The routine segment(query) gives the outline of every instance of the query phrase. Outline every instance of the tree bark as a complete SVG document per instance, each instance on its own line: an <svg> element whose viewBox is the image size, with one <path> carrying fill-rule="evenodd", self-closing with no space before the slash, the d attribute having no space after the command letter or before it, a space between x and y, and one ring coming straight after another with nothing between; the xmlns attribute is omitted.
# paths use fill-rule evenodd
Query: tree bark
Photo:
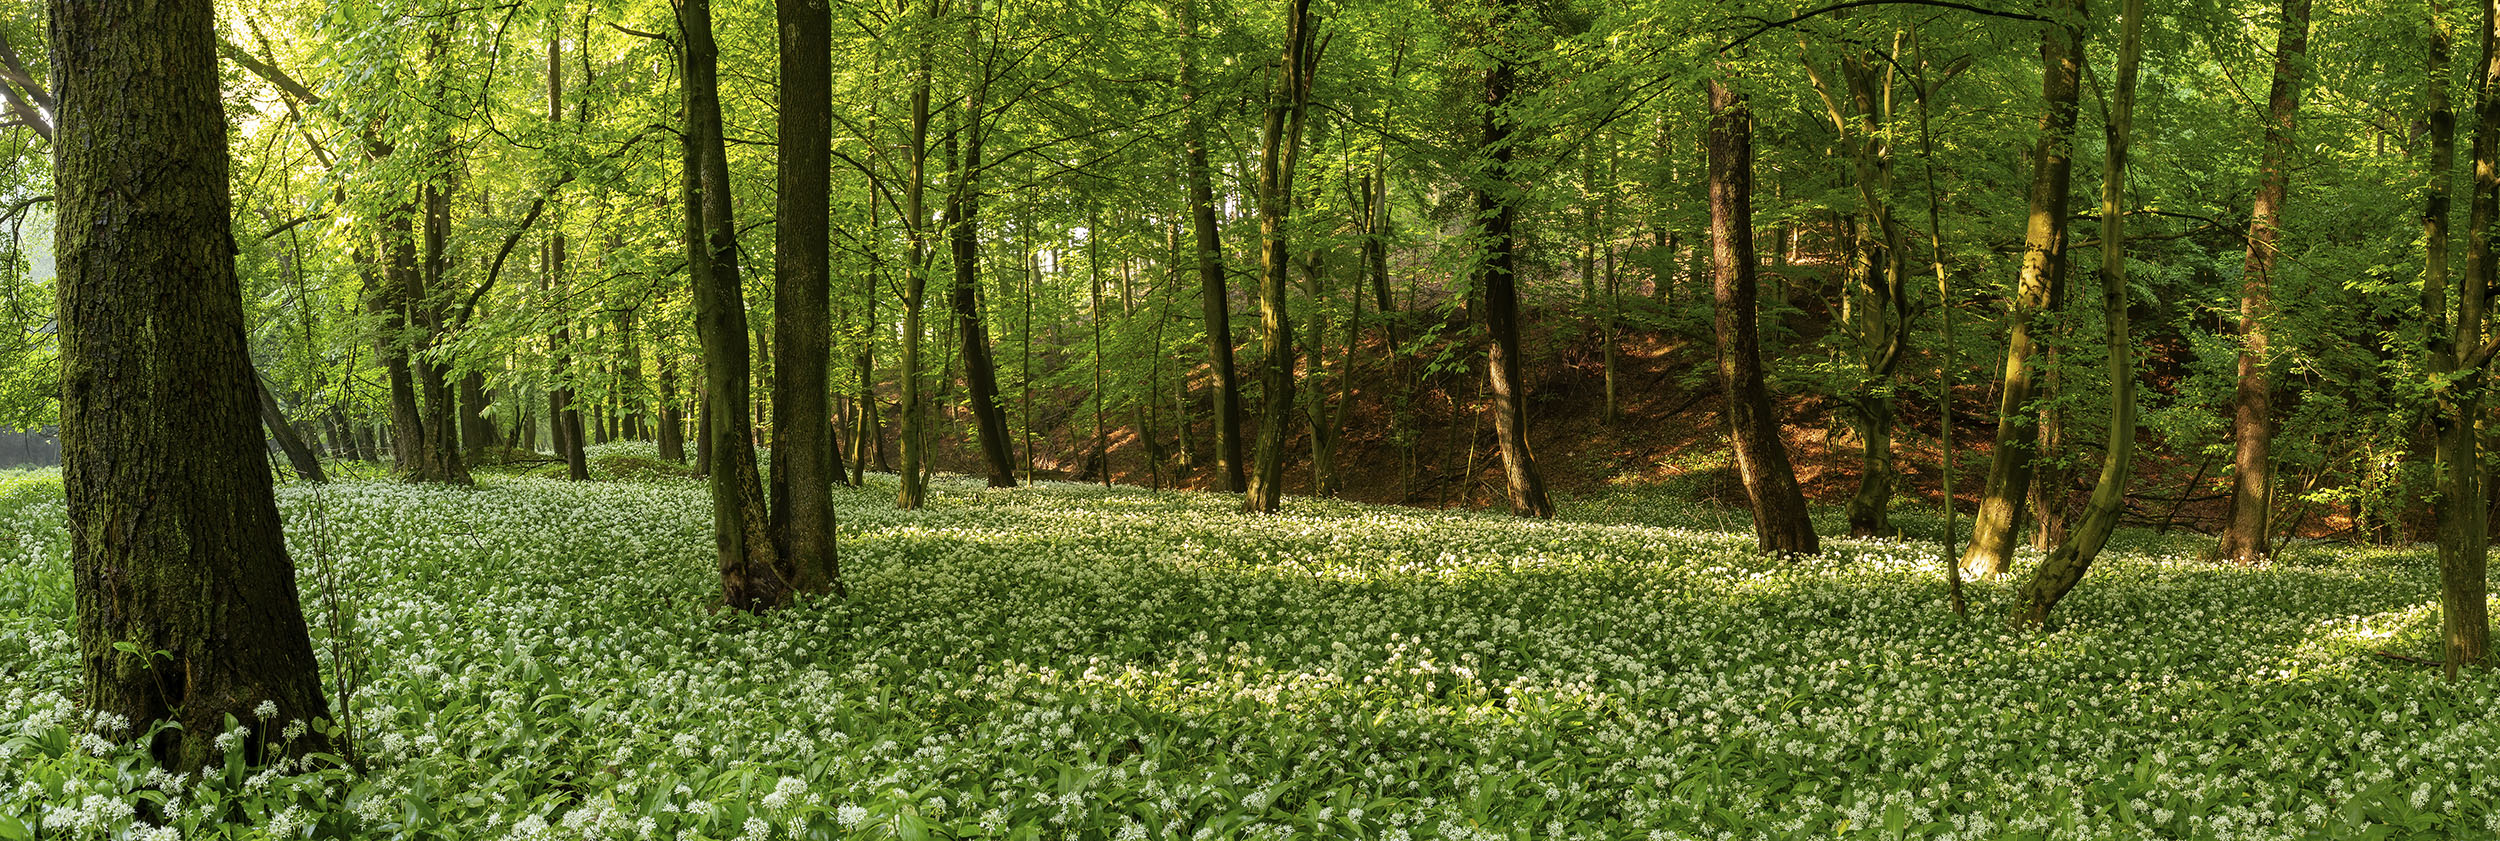
<svg viewBox="0 0 2500 841"><path fill-rule="evenodd" d="M2009 569L2034 470L2037 417L2031 402L2036 381L2034 332L2066 270L2065 250L2074 129L2082 61L2080 28L2062 23L2046 24L2042 33L2043 95L2046 104L2035 149L2024 254L2009 314L2008 346L2000 385L1997 424L1990 464L1969 547L1960 562L1963 568L1985 576L2003 575ZM2055 0L2048 16L2058 21L2080 21L2080 0Z"/></svg>
<svg viewBox="0 0 2500 841"><path fill-rule="evenodd" d="M2266 321L2272 316L2271 296L2278 256L2282 206L2286 198L2301 84L2307 71L2306 49L2310 22L2310 0L2283 0L2257 192L2247 235L2247 251L2241 285L2241 346L2238 358L2233 418L2235 475L2229 516L2218 547L2219 557L2243 565L2258 563L2268 555L2268 522L2272 467L2270 458L2272 386Z"/></svg>
<svg viewBox="0 0 2500 841"><path fill-rule="evenodd" d="M1715 332L1719 367L1726 394L1736 463L1752 508L1758 548L1766 552L1814 554L1820 550L1766 388L1756 334L1758 292L1751 209L1752 161L1750 113L1745 96L1736 92L1727 80L1708 82L1708 145Z"/></svg>
<svg viewBox="0 0 2500 841"><path fill-rule="evenodd" d="M1294 171L1297 162L1312 65L1310 0L1286 0L1287 30L1278 79L1269 93L1262 137L1259 207L1261 238L1262 409L1253 464L1242 508L1250 513L1274 513L1280 509L1284 474L1285 440L1295 404L1295 352L1288 301L1291 258L1288 232Z"/></svg>
<svg viewBox="0 0 2500 841"><path fill-rule="evenodd" d="M901 360L897 378L901 387L900 466L896 508L915 511L924 504L926 493L924 470L927 420L925 414L922 352L927 273L929 268L925 199L932 70L929 49L924 45L918 51L912 89L909 158L903 210L908 246L901 338ZM934 17L936 0L930 0L930 17Z"/></svg>
<svg viewBox="0 0 2500 841"><path fill-rule="evenodd" d="M2101 472L2079 521L2038 568L2013 619L2017 627L2042 627L2050 610L2082 579L2111 534L2122 511L2135 443L2135 376L2128 322L2127 275L2123 203L2126 186L2134 100L2141 46L2143 0L2122 0L2117 76L2105 129L2107 156L2100 212L2101 286L2110 397L2110 418Z"/></svg>
<svg viewBox="0 0 2500 841"><path fill-rule="evenodd" d="M989 487L1002 488L1016 486L1004 409L999 393L989 335L984 322L978 286L979 247L977 227L978 197L972 171L979 169L980 151L977 139L961 146L960 156L951 156L956 179L948 196L945 215L953 261L950 300L961 355L968 410L972 413ZM978 96L967 107L967 120L978 125ZM959 148L955 139L948 139L950 151Z"/></svg>
<svg viewBox="0 0 2500 841"><path fill-rule="evenodd" d="M828 219L831 149L831 22L822 0L777 0L780 76L774 322L775 357L772 416L775 439L771 464L770 521L782 560L798 574L797 588L812 593L840 592L841 585L836 565L831 485L844 480L833 447L829 410L831 337Z"/></svg>
<svg viewBox="0 0 2500 841"><path fill-rule="evenodd" d="M550 425L558 456L566 462L568 478L573 481L589 481L584 431L575 390L567 386L549 389ZM544 254L551 304L559 304L567 259L567 243L562 224L562 206L558 205L551 215L548 240ZM547 41L547 104L550 123L561 123L564 80L560 40L551 34ZM571 375L572 359L569 352L572 337L569 320L559 313L559 325L552 342L556 352L554 375L568 382Z"/></svg>
<svg viewBox="0 0 2500 841"><path fill-rule="evenodd" d="M1200 294L1214 380L1213 409L1214 456L1223 491L1238 492L1248 489L1242 457L1239 387L1229 320L1229 301L1201 105L1196 63L1198 37L1196 31L1197 0L1180 0L1180 84L1185 110L1183 129L1185 175L1188 181L1191 225L1200 284Z"/></svg>
<svg viewBox="0 0 2500 841"><path fill-rule="evenodd" d="M677 387L677 362L674 354L662 354L659 366L660 407L658 413L657 446L660 459L680 464L685 463L683 415L679 407Z"/></svg>
<svg viewBox="0 0 2500 841"><path fill-rule="evenodd" d="M2434 505L2440 566L2442 633L2445 662L2452 677L2464 666L2487 663L2488 655L2488 517L2479 436L2483 386L2489 380L2487 368L2469 371L2435 393L2442 410L2436 413L2438 494ZM2457 374L2476 356L2484 340L2489 293L2500 264L2496 264L2490 228L2500 211L2500 17L2500 9L2486 2L2480 35L2482 48L2475 102L2476 128L2472 149L2466 270L2459 288L2445 360L2434 369L2443 374ZM2445 47L2445 38L2435 38L2434 47Z"/></svg>
<svg viewBox="0 0 2500 841"><path fill-rule="evenodd" d="M208 0L129 0L111 4L57 0L50 4L50 53L60 101L55 167L63 473L85 705L128 720L126 735L148 734L150 722L171 719L181 726L157 731L149 749L163 765L185 771L212 764L229 716L252 727L241 749L257 760L273 749L292 756L328 747L316 732L289 741L280 735L287 722L329 716L283 535L253 405L257 388L248 357L228 190L227 126L219 97L214 13ZM277 705L274 717L254 712L263 701Z"/></svg>
<svg viewBox="0 0 2500 841"><path fill-rule="evenodd" d="M725 603L741 610L760 611L788 604L800 577L776 553L766 514L764 492L758 475L749 403L750 355L718 94L717 63L709 0L677 0L677 11L684 47L685 121L685 167L682 187L687 203L688 270L695 287L698 330L705 357L706 414L710 420L710 488L713 496L714 534Z"/></svg>

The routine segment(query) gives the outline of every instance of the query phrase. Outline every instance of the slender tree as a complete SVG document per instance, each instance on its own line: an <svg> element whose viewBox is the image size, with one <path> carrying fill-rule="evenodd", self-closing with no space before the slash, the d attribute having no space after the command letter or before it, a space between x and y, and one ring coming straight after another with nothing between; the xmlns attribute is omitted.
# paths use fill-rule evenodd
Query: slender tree
<svg viewBox="0 0 2500 841"><path fill-rule="evenodd" d="M2052 21L2042 27L2043 98L2046 104L2034 153L2023 258L2008 317L2008 345L2000 385L1996 432L1986 481L1969 548L1961 560L1963 568L1988 577L2004 574L2009 568L2034 469L2037 416L2031 404L2037 372L2032 359L2037 350L2035 333L2066 272L2065 254L2073 132L2077 116L2079 81L2084 59L2081 49L2081 0L2051 0L2047 10Z"/></svg>
<svg viewBox="0 0 2500 841"><path fill-rule="evenodd" d="M214 11L209 0L131 0L108 3L55 0L50 5L50 52L59 100L54 167L63 472L85 705L130 722L162 764L186 771L215 763L228 720L254 724L243 748L251 758L272 747L298 754L326 747L318 731L288 741L282 723L328 716L255 418L256 379L248 359L228 185L227 123L219 94ZM276 705L274 717L255 712L264 701ZM180 726L150 731L160 719Z"/></svg>
<svg viewBox="0 0 2500 841"><path fill-rule="evenodd" d="M1724 384L1735 462L1751 504L1758 548L1764 552L1815 553L1820 549L1769 398L1756 336L1757 288L1750 194L1752 183L1751 115L1746 96L1736 91L1731 80L1713 79L1707 86L1709 121L1707 139L1715 329L1719 370Z"/></svg>
<svg viewBox="0 0 2500 841"><path fill-rule="evenodd" d="M1515 230L1520 189L1514 167L1517 150L1515 110L1519 71L1515 45L1507 43L1523 25L1524 6L1517 0L1492 0L1493 55L1483 77L1480 138L1489 158L1474 200L1483 252L1477 267L1484 306L1484 321L1489 337L1487 364L1496 440L1503 462L1509 508L1515 515L1548 519L1555 514L1527 437L1526 386L1521 367L1525 361L1520 347Z"/></svg>
<svg viewBox="0 0 2500 841"><path fill-rule="evenodd" d="M1287 299L1291 264L1287 227L1314 58L1309 0L1286 0L1287 31L1276 83L1269 94L1263 131L1259 202L1261 245L1262 409L1254 460L1243 505L1245 512L1274 513L1281 504L1286 436L1294 408L1296 359Z"/></svg>
<svg viewBox="0 0 2500 841"><path fill-rule="evenodd" d="M2307 63L2306 54L2311 0L2283 0L2256 198L2249 225L2240 301L2240 346L2233 414L2235 480L2228 519L2217 552L2222 558L2244 565L2261 561L2268 552L2268 518L2272 494L2270 444L2273 389L2267 321L2272 316L2274 275L2278 261L2282 206L2287 194L2294 130Z"/></svg>
<svg viewBox="0 0 2500 841"><path fill-rule="evenodd" d="M2482 58L2476 69L2475 116L2466 243L2466 270L2460 282L2446 348L2433 347L2434 371L2444 386L2436 391L2437 492L2434 503L2440 565L2442 630L2445 661L2452 678L2463 666L2486 662L2488 655L2488 544L2487 479L2483 475L2479 422L2495 346L2484 344L2490 294L2500 262L2496 262L2490 228L2500 211L2500 8L2485 2L2480 35ZM2443 70L2446 42L2434 3L2434 68ZM2432 101L2434 114L2445 102L2444 91ZM2444 183L2431 194L2434 201L2445 197ZM2444 270L2444 255L2434 266Z"/></svg>
<svg viewBox="0 0 2500 841"><path fill-rule="evenodd" d="M1197 69L1197 0L1178 0L1180 51L1179 79L1184 111L1182 136L1192 234L1194 240L1202 306L1213 376L1213 421L1216 467L1224 491L1244 491L1247 486L1242 458L1240 397L1230 324L1230 308L1201 102L1202 94Z"/></svg>
<svg viewBox="0 0 2500 841"><path fill-rule="evenodd" d="M2113 531L2122 510L2135 447L2135 375L2129 334L2124 200L2141 42L2143 0L2122 0L2116 81L2104 127L2107 155L2100 209L2101 291L2107 362L2110 415L2101 471L2080 520L2038 568L2013 619L2018 626L2040 627L2055 604L2081 580Z"/></svg>

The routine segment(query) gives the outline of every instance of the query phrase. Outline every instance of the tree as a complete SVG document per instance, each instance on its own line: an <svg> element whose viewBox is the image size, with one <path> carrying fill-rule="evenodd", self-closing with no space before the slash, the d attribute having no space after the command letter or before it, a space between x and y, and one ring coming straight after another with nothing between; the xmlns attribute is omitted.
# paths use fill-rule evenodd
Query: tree
<svg viewBox="0 0 2500 841"><path fill-rule="evenodd" d="M1987 477L1969 548L1961 560L1963 568L1991 577L2007 572L2033 474L2038 423L2031 402L2037 374L2032 358L2037 349L2035 330L2064 283L2067 213L2079 84L2084 58L2081 49L2081 0L2053 0L2041 38L2044 108L2034 152L2024 249L2015 295L2010 303L2007 348L2000 385L1996 432Z"/></svg>
<svg viewBox="0 0 2500 841"><path fill-rule="evenodd" d="M777 0L775 6L780 28L780 138L777 147L779 184L776 229L774 336L777 347L772 412L775 440L771 465L770 522L779 553L798 574L800 589L819 592L839 590L830 486L843 479L833 446L830 396L831 333L828 218L831 129L831 21L823 4L809 0Z"/></svg>
<svg viewBox="0 0 2500 841"><path fill-rule="evenodd" d="M2104 129L2107 152L2101 207L2101 282L2108 375L2110 417L2101 471L2081 519L2037 569L2013 620L2019 626L2040 627L2055 604L2082 579L2118 522L2135 451L2135 376L2129 332L2124 200L2127 182L2134 100L2141 46L2143 0L2123 0L2117 76Z"/></svg>
<svg viewBox="0 0 2500 841"><path fill-rule="evenodd" d="M1311 77L1316 65L1309 0L1287 0L1286 42L1275 84L1267 100L1260 168L1261 273L1260 298L1262 336L1262 408L1254 462L1243 504L1245 512L1274 513L1279 509L1283 484L1285 437L1294 408L1295 356L1287 299L1291 259L1286 228L1291 207L1294 172L1298 160Z"/></svg>
<svg viewBox="0 0 2500 841"><path fill-rule="evenodd" d="M1752 167L1751 112L1745 95L1734 90L1734 79L1714 79L1708 83L1708 173L1715 328L1719 372L1724 385L1734 459L1751 505L1758 549L1765 552L1814 554L1820 550L1765 385L1756 330L1758 290L1752 230Z"/></svg>
<svg viewBox="0 0 2500 841"><path fill-rule="evenodd" d="M749 347L718 93L717 62L709 0L676 0L683 56L685 166L682 187L686 205L687 269L694 285L698 330L704 351L706 437L712 450L708 466L714 516L714 534L725 603L742 610L757 611L784 606L798 589L800 573L788 566L775 550L756 462L749 405Z"/></svg>
<svg viewBox="0 0 2500 841"><path fill-rule="evenodd" d="M1214 379L1213 390L1215 457L1223 491L1247 490L1242 458L1239 390L1230 325L1228 293L1200 100L1203 95L1197 69L1197 0L1178 0L1180 35L1179 79L1183 98L1184 119L1182 136L1192 234L1195 247L1203 315Z"/></svg>
<svg viewBox="0 0 2500 841"><path fill-rule="evenodd" d="M984 116L988 112L989 74L979 23L981 16L979 0L969 0L967 58L982 69L965 100L962 123L946 140L952 179L945 215L953 264L953 282L950 297L962 359L967 403L975 421L977 439L992 488L1016 486L1004 408L999 391L990 339L983 317L978 284L980 257L978 219L985 139Z"/></svg>
<svg viewBox="0 0 2500 841"><path fill-rule="evenodd" d="M227 721L314 720L328 714L255 420L256 380L247 353L228 187L227 124L219 97L213 5L205 0L138 0L110 3L52 2L50 49L59 99L55 168L63 458L85 703L146 730L148 721L171 720L181 726L156 731L150 752L169 767L190 770L216 761ZM302 754L325 744L318 732L293 741L262 725L245 742L247 757L275 747ZM278 706L275 717L254 714L264 700Z"/></svg>
<svg viewBox="0 0 2500 841"><path fill-rule="evenodd" d="M1512 514L1549 519L1554 511L1527 439L1526 388L1521 368L1525 361L1520 346L1515 233L1519 187L1514 170L1518 141L1514 139L1518 59L1511 43L1523 12L1516 0L1494 0L1492 8L1493 56L1484 76L1480 137L1489 157L1474 201L1484 252L1477 268L1483 296L1485 326L1488 333L1487 364L1497 444L1503 460L1507 495Z"/></svg>
<svg viewBox="0 0 2500 841"><path fill-rule="evenodd" d="M2310 0L2283 0L2275 63L2264 134L2260 181L2249 224L2246 257L2240 288L2241 343L2233 415L2235 480L2229 516L2217 552L2222 558L2244 565L2256 563L2268 554L2268 515L2273 500L2270 457L2273 389L2266 322L2271 316L2274 275L2278 261L2282 206L2286 198L2293 146L2292 134L2299 107L2310 21Z"/></svg>
<svg viewBox="0 0 2500 841"><path fill-rule="evenodd" d="M2488 485L2483 473L2479 422L2495 346L2484 344L2490 292L2500 268L2490 230L2500 214L2500 8L2486 2L2480 34L2482 58L2476 70L2475 132L2473 136L2466 263L2444 349L2434 322L2431 372L2444 385L2433 391L2438 403L2433 422L2438 436L2435 467L2439 490L2434 500L2441 585L2441 625L2445 662L2451 676L2463 667L2488 660ZM2431 84L2440 93L2432 98L2434 142L2445 139L2438 113L2447 101L2442 85L2447 41L2434 3L2432 68L2440 73ZM2444 217L2445 171L2435 174L2431 210ZM2445 254L2430 263L2435 270L2445 270ZM2434 247L2444 252L2444 237ZM2426 297L2435 285L2425 282Z"/></svg>

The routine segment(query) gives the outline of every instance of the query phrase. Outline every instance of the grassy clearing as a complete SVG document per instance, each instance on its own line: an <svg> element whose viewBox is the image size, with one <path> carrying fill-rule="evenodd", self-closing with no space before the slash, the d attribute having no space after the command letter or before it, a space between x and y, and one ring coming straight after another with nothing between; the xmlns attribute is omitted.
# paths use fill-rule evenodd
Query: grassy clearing
<svg viewBox="0 0 2500 841"><path fill-rule="evenodd" d="M0 475L0 723L0 840L40 828L46 838L1079 838L2238 838L2451 837L2500 831L2492 677L2452 685L2371 652L2429 653L2437 592L2429 555L2304 546L2269 570L2218 568L2195 561L2196 545L2127 534L2043 636L2003 631L2011 585L1977 583L1970 623L1946 613L1932 545L1830 540L1828 555L1791 566L1751 555L1747 538L1710 527L1720 514L1684 502L1624 497L1567 507L1568 516L1674 524L1552 523L1294 499L1279 518L1241 517L1230 497L1058 484L1004 491L942 480L926 512L893 512L889 482L837 491L850 600L755 618L717 611L703 489L685 478L587 484L493 476L465 492L364 481L281 491L309 599L317 560L340 573L366 687L354 700L365 770L229 767L200 777L167 777L122 742L83 736L69 702L77 681L57 479Z"/></svg>

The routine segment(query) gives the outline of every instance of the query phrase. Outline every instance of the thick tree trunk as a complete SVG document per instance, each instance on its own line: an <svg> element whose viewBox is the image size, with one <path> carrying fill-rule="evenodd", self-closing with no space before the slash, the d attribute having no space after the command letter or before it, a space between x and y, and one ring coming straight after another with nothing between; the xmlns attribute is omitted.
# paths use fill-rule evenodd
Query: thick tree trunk
<svg viewBox="0 0 2500 841"><path fill-rule="evenodd" d="M473 481L462 458L450 363L420 352L411 359L421 391L422 415L418 430L424 439L417 450L422 468L407 477L412 481L435 481L468 486ZM450 223L449 190L442 184L430 182L423 189L423 263L413 276L418 280L406 299L419 330L418 351L432 350L436 341L443 335L444 311L434 293L444 287L446 240Z"/></svg>
<svg viewBox="0 0 2500 841"><path fill-rule="evenodd" d="M483 372L471 371L460 379L459 390L460 420L463 449L467 461L476 462L483 458L487 449L498 443L498 436L491 421L486 416L486 411L493 403L485 388Z"/></svg>
<svg viewBox="0 0 2500 841"><path fill-rule="evenodd" d="M678 0L677 7L685 57L685 168L682 187L687 203L688 271L694 283L698 330L705 357L706 415L710 422L710 488L713 496L714 534L725 603L741 610L758 611L787 605L797 587L800 575L780 558L773 545L757 463L748 404L750 363L747 331L717 87L717 49L713 39L709 0Z"/></svg>
<svg viewBox="0 0 2500 841"><path fill-rule="evenodd" d="M2010 311L2008 346L2000 386L1996 430L1990 464L1970 544L1961 561L1963 568L1985 576L2003 575L2009 569L2034 470L2037 416L2031 404L2036 377L2034 332L2066 270L2065 250L2074 127L2082 61L2080 29L2060 24L2043 27L2042 44L2044 113L2034 154L2024 254ZM2056 0L2049 16L2059 20L2080 20L2080 0Z"/></svg>
<svg viewBox="0 0 2500 841"><path fill-rule="evenodd" d="M219 760L214 741L234 719L252 728L241 749L256 761L272 749L292 755L328 748L315 732L290 740L280 735L288 722L329 716L284 540L254 408L258 388L248 358L228 191L227 125L219 97L214 13L207 0L130 0L102 3L57 0L50 4L50 53L59 94L55 176L63 470L85 705L129 721L125 735L150 734L150 722L170 719L181 726L157 731L149 749L165 766L188 772ZM275 703L275 716L255 712L263 702Z"/></svg>
<svg viewBox="0 0 2500 841"><path fill-rule="evenodd" d="M1516 151L1511 101L1517 82L1517 66L1507 47L1498 47L1490 68L1485 70L1480 132L1490 163L1476 192L1475 203L1485 252L1478 267L1488 339L1487 366L1496 440L1503 462L1507 500L1513 515L1548 519L1555 514L1528 440L1525 383L1520 337L1514 230L1520 189L1512 166ZM1510 18L1520 13L1516 0L1495 0L1496 27L1516 25Z"/></svg>
<svg viewBox="0 0 2500 841"><path fill-rule="evenodd" d="M1293 174L1297 162L1312 67L1309 0L1286 0L1288 21L1280 74L1269 94L1264 125L1260 171L1261 272L1260 297L1262 337L1262 409L1253 464L1242 508L1251 513L1275 513L1281 506L1286 436L1295 407L1295 355L1288 297L1291 256L1286 228L1291 211Z"/></svg>
<svg viewBox="0 0 2500 841"><path fill-rule="evenodd" d="M2244 565L2260 562L2268 553L2268 517L2271 498L2271 420L2272 386L2266 321L2272 316L2272 290L2278 255L2282 206L2286 197L2301 84L2307 71L2306 50L2310 20L2310 0L2284 0L2260 166L2260 181L2249 225L2245 265L2241 283L2241 340L2233 414L2235 476L2229 516L2217 550L2220 558Z"/></svg>
<svg viewBox="0 0 2500 841"><path fill-rule="evenodd" d="M1752 166L1750 111L1744 96L1735 92L1727 81L1713 79L1708 86L1709 113L1708 143L1714 307L1718 362L1727 398L1736 464L1752 507L1758 548L1765 552L1814 553L1820 550L1765 385L1756 334L1757 290L1750 197Z"/></svg>
<svg viewBox="0 0 2500 841"><path fill-rule="evenodd" d="M2050 610L2082 579L2111 534L2124 508L2124 494L2131 469L2135 430L2135 377L2128 323L2127 276L2123 203L2126 185L2134 99L2141 45L2143 0L2123 0L2117 75L2105 132L2107 155L2101 205L2101 286L2110 397L2110 416L2101 472L2079 521L2041 564L2016 610L2013 623L2019 627L2042 627Z"/></svg>
<svg viewBox="0 0 2500 841"><path fill-rule="evenodd" d="M833 445L829 408L831 345L830 284L828 260L831 121L831 23L822 0L776 0L780 37L779 133L774 318L777 365L774 370L772 417L775 439L771 464L770 521L783 562L798 573L797 588L814 594L841 591L837 566L830 485L844 481Z"/></svg>
<svg viewBox="0 0 2500 841"><path fill-rule="evenodd" d="M1181 48L1180 82L1184 105L1183 141L1192 233L1194 239L1202 307L1214 380L1213 409L1214 456L1222 490L1236 492L1248 489L1242 455L1239 387L1229 317L1229 301L1204 127L1196 69L1197 35L1195 29L1198 0L1181 0Z"/></svg>

